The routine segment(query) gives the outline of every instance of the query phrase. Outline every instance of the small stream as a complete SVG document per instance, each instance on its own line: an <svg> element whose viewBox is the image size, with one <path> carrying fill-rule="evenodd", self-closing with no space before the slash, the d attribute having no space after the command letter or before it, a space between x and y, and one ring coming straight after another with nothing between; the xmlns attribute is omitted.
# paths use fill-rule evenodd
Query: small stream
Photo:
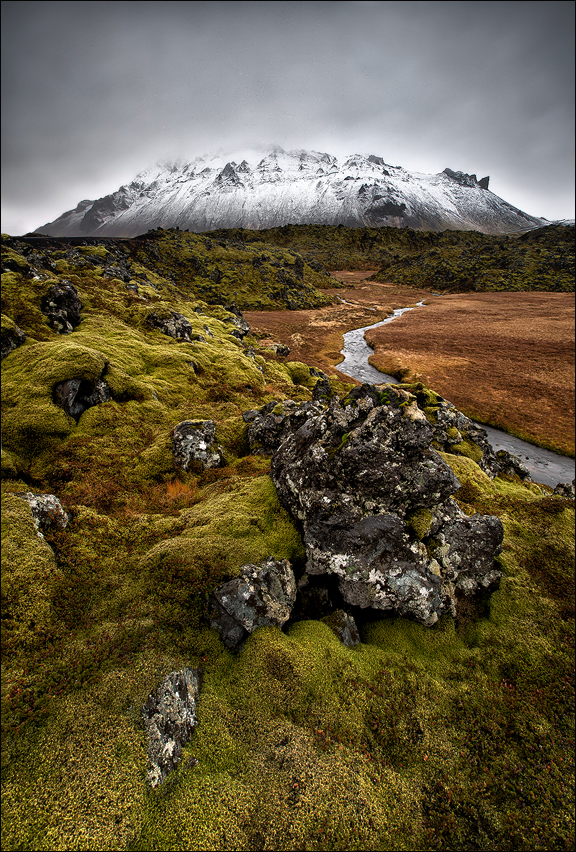
<svg viewBox="0 0 576 852"><path fill-rule="evenodd" d="M516 456L529 471L534 481L554 487L559 482L571 482L575 477L575 460L528 443L505 432L482 424L481 427L486 431L488 439L495 451L505 450ZM336 366L339 371L362 382L374 384L387 383L399 384L397 379L376 369L368 361L369 356L373 354L373 350L366 342L364 336L365 332L391 322L403 314L416 308L407 307L395 310L391 316L374 324L344 333L344 346L341 352L345 359ZM424 299L415 306L420 308L426 304Z"/></svg>

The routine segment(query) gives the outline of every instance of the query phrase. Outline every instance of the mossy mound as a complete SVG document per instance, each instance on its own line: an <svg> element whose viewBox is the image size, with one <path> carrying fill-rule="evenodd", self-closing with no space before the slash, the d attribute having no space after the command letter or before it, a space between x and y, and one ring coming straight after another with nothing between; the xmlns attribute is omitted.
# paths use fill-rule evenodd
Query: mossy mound
<svg viewBox="0 0 576 852"><path fill-rule="evenodd" d="M131 277L115 241L102 241L106 254L45 245L14 264L3 313L28 335L26 341L3 360L3 570L2 773L3 849L76 849L570 849L574 841L573 762L573 502L514 479L489 479L468 455L443 454L463 485L456 496L464 511L499 514L505 529L501 587L488 600L470 600L457 621L446 616L431 629L401 618L370 618L360 625L362 643L350 650L320 621L298 621L253 632L238 655L228 651L206 617L206 600L216 585L237 575L243 563L288 557L300 576L304 554L300 532L280 505L268 474L270 460L250 455L242 412L282 399L309 400L317 378L306 365L260 356L256 339L231 335L234 313L211 304L142 263ZM146 744L139 714L144 701L166 675L185 666L205 669L196 727L177 771L155 792L146 785ZM174 467L172 429L184 419L213 419L224 454L223 467L188 473ZM39 306L50 280L73 282L83 305L80 325L66 336L50 328ZM75 377L89 383L105 381L113 397L72 419L54 400L54 385ZM56 493L71 518L67 528L38 535L27 503L14 495L27 491ZM178 341L145 324L151 309L181 313L202 340ZM413 530L425 535L428 517L413 514ZM437 396L421 387L422 400L433 409Z"/></svg>

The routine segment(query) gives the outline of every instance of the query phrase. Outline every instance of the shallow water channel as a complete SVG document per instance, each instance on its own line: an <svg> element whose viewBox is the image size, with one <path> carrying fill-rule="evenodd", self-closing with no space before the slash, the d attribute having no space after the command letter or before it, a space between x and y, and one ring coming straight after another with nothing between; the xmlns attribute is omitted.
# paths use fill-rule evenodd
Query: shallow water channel
<svg viewBox="0 0 576 852"><path fill-rule="evenodd" d="M495 450L505 450L516 456L529 471L533 480L553 487L560 482L572 482L575 476L575 460L528 443L505 432L485 425L480 425L486 432L490 443ZM337 365L339 371L362 382L377 384L385 382L399 384L395 378L378 370L368 362L369 356L373 354L373 350L366 342L364 335L366 331L391 322L404 313L416 309L409 307L395 310L391 316L374 324L344 333L344 346L341 352L345 359ZM420 307L425 305L424 299L415 306Z"/></svg>

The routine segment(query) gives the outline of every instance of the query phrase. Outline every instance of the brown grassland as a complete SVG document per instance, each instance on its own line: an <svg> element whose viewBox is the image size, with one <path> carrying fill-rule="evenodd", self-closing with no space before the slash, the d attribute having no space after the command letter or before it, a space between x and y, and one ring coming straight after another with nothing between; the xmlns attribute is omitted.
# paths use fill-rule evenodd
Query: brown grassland
<svg viewBox="0 0 576 852"><path fill-rule="evenodd" d="M558 452L574 456L574 293L528 292L494 292L436 295L428 291L368 281L371 271L340 271L331 273L345 285L332 291L346 302L315 310L296 311L244 312L249 323L258 336L289 345L291 356L331 373L341 359L342 335L345 331L382 320L395 308L413 305L425 298L427 305L369 333L367 339L375 351L370 360L373 366L406 381L423 381L471 417Z"/></svg>

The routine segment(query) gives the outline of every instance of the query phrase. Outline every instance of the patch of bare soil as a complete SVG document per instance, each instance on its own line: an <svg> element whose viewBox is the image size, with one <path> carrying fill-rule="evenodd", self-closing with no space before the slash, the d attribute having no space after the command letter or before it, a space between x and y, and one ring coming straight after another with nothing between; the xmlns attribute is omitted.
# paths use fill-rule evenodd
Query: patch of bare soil
<svg viewBox="0 0 576 852"><path fill-rule="evenodd" d="M423 381L470 416L565 454L574 455L574 293L522 292L458 294L430 298L426 307L406 314L389 324L367 333L367 341L376 351L369 361L381 371Z"/></svg>

